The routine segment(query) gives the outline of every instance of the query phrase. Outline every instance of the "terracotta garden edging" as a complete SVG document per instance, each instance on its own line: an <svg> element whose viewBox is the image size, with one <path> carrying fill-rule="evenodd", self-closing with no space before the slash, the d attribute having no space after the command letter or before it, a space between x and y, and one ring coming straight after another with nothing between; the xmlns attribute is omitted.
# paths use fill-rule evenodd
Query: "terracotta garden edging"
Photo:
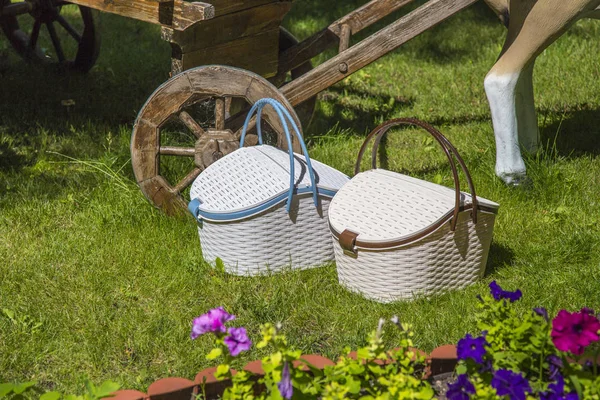
<svg viewBox="0 0 600 400"><path fill-rule="evenodd" d="M221 395L230 382L228 380L220 381L215 378L216 366L204 369L197 374L193 380L177 377L162 378L149 385L146 393L135 390L120 390L114 393L113 400L189 400L191 396L204 392L207 399L216 398ZM455 367L457 362L456 345L445 345L436 348L428 355L418 349L413 349L426 357L427 361L426 377L428 378L443 374L451 373ZM333 361L323 356L315 354L304 355L295 365L302 364L303 360L320 369L330 365L336 365ZM258 375L264 374L260 360L255 360L246 364L243 369ZM354 353L349 353L352 358ZM233 374L237 372L232 369Z"/></svg>

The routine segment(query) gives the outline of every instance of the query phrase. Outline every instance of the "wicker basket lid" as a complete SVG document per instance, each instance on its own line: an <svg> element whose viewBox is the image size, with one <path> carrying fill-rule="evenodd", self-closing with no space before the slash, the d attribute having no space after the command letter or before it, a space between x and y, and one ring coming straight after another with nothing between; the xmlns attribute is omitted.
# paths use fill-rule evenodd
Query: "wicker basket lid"
<svg viewBox="0 0 600 400"><path fill-rule="evenodd" d="M336 236L347 230L357 233L357 241L374 243L399 242L421 232L452 215L455 207L455 190L450 188L382 169L373 169L357 175L337 193L329 208L329 220L330 226ZM479 209L497 213L498 204L478 196ZM461 208L467 208L472 205L472 198L468 193L460 192Z"/></svg>
<svg viewBox="0 0 600 400"><path fill-rule="evenodd" d="M199 213L204 219L215 220L229 220L245 218L265 210L260 205L273 205L285 200L290 186L290 166L289 153L269 145L260 145L239 149L218 160L205 169L195 180L190 191L190 198L200 200ZM349 179L346 175L318 161L311 159L319 194L318 195L332 197ZM294 153L296 193L310 193L310 180L305 157ZM242 217L230 218L229 214L242 214Z"/></svg>

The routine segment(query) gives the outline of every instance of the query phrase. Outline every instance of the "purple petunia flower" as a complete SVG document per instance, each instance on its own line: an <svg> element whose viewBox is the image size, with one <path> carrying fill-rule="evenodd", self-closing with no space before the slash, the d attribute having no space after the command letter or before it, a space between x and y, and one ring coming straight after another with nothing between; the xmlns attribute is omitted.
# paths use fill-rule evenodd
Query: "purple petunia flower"
<svg viewBox="0 0 600 400"><path fill-rule="evenodd" d="M457 377L457 380L453 383L448 383L448 389L446 393L446 397L450 400L468 400L471 394L475 394L476 393L474 385L470 382L466 374L462 374Z"/></svg>
<svg viewBox="0 0 600 400"><path fill-rule="evenodd" d="M549 385L548 387L548 391L539 393L540 400L578 400L579 398L576 392L564 393L564 379L562 375L558 375L556 382Z"/></svg>
<svg viewBox="0 0 600 400"><path fill-rule="evenodd" d="M549 355L546 359L549 365L549 373L550 371L549 378L551 380L555 380L558 375L559 377L560 373L560 372L563 367L563 363L561 358L556 355Z"/></svg>
<svg viewBox="0 0 600 400"><path fill-rule="evenodd" d="M526 393L531 393L532 390L527 380L519 373L515 373L509 370L501 369L495 373L490 385L495 389L498 396L509 396L510 400L526 400Z"/></svg>
<svg viewBox="0 0 600 400"><path fill-rule="evenodd" d="M537 315L542 316L548 323L549 319L547 310L543 307L537 307L539 308L534 308L533 310Z"/></svg>
<svg viewBox="0 0 600 400"><path fill-rule="evenodd" d="M198 317L193 320L193 323L191 335L191 339L195 339L199 336L206 333L211 332L218 334L226 332L226 327L223 325L227 322L235 319L235 316L228 313L221 306L210 310L209 312Z"/></svg>
<svg viewBox="0 0 600 400"><path fill-rule="evenodd" d="M224 342L227 346L231 355L236 356L243 351L249 350L252 344L247 335L245 328L242 327L238 328L229 328L227 331L229 335L224 338Z"/></svg>
<svg viewBox="0 0 600 400"><path fill-rule="evenodd" d="M293 392L293 388L292 383L289 366L288 362L285 362L283 368L281 381L277 385L280 393L283 398L287 400L291 399Z"/></svg>
<svg viewBox="0 0 600 400"><path fill-rule="evenodd" d="M492 281L489 285L490 291L495 300L498 301L502 299L507 299L511 302L517 301L522 297L522 293L519 289L513 292L503 290L497 283L496 281Z"/></svg>
<svg viewBox="0 0 600 400"><path fill-rule="evenodd" d="M467 358L471 358L478 363L483 363L483 357L486 352L485 346L488 344L484 336L477 337L473 337L469 334L466 334L466 336L458 341L457 348L457 355L459 360L466 360Z"/></svg>
<svg viewBox="0 0 600 400"><path fill-rule="evenodd" d="M577 355L581 355L586 347L590 344L600 339L598 332L600 329L600 322L597 317L586 312L569 313L567 310L561 310L552 322L552 330L551 334L552 340L557 349L563 351L569 351Z"/></svg>

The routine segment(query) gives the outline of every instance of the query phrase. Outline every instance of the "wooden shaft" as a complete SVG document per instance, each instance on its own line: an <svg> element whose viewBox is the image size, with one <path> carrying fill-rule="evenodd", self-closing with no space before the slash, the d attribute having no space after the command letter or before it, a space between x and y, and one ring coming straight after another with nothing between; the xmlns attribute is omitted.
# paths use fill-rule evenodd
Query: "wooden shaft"
<svg viewBox="0 0 600 400"><path fill-rule="evenodd" d="M376 22L407 4L411 3L414 0L373 0L334 22L325 29L315 34L282 53L280 57L278 73L286 72L298 66L311 59L342 40L343 35L342 30L344 26L349 27L352 34L354 34Z"/></svg>
<svg viewBox="0 0 600 400"><path fill-rule="evenodd" d="M349 46L351 33L351 29L349 25L342 25L340 33L339 49L339 53L340 53L346 50Z"/></svg>
<svg viewBox="0 0 600 400"><path fill-rule="evenodd" d="M28 13L32 11L33 7L31 3L27 1L23 2L6 5L0 8L0 16L15 16L24 14Z"/></svg>
<svg viewBox="0 0 600 400"><path fill-rule="evenodd" d="M218 130L224 130L225 126L225 99L221 97L219 97L215 99L215 128Z"/></svg>
<svg viewBox="0 0 600 400"><path fill-rule="evenodd" d="M170 146L161 146L158 152L162 155L172 155L179 156L194 157L195 155L195 148L186 148Z"/></svg>
<svg viewBox="0 0 600 400"><path fill-rule="evenodd" d="M296 105L306 100L358 70L397 48L411 39L434 26L477 1L478 0L431 0L388 26L358 43L286 85L280 89L292 105Z"/></svg>

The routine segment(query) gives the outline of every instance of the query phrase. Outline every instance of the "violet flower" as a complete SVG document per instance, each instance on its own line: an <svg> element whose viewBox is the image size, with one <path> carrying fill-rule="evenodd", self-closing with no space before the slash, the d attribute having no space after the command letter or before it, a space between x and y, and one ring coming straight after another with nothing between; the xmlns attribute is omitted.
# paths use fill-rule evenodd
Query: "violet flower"
<svg viewBox="0 0 600 400"><path fill-rule="evenodd" d="M223 325L227 322L235 319L235 316L228 313L221 306L216 308L212 309L207 313L200 316L194 319L191 334L191 339L195 339L199 336L206 333L211 332L218 334L226 333L226 327Z"/></svg>
<svg viewBox="0 0 600 400"><path fill-rule="evenodd" d="M491 294L497 302L498 301L503 299L507 299L511 302L517 301L522 297L522 293L519 289L513 292L503 290L497 283L496 281L492 281L489 285Z"/></svg>
<svg viewBox="0 0 600 400"><path fill-rule="evenodd" d="M446 391L446 396L448 400L469 400L471 394L475 394L476 392L474 385L470 382L466 374L460 374L454 383L449 383L447 393Z"/></svg>
<svg viewBox="0 0 600 400"><path fill-rule="evenodd" d="M548 313L546 309L547 308L541 307L537 307L539 308L534 308L533 310L537 315L542 316L548 323L549 319Z"/></svg>
<svg viewBox="0 0 600 400"><path fill-rule="evenodd" d="M563 367L563 363L561 358L556 355L549 355L546 359L549 365L549 373L550 371L549 378L551 380L555 380L560 374L561 370Z"/></svg>
<svg viewBox="0 0 600 400"><path fill-rule="evenodd" d="M564 387L564 379L562 375L558 375L555 383L553 383L548 386L548 391L540 392L539 395L540 400L579 400L579 397L576 392L570 392L565 394Z"/></svg>
<svg viewBox="0 0 600 400"><path fill-rule="evenodd" d="M475 362L479 363L483 363L483 357L486 352L485 346L488 344L484 336L477 337L473 337L469 334L466 334L466 336L458 341L457 346L457 355L459 360L465 360L468 358L472 358Z"/></svg>
<svg viewBox="0 0 600 400"><path fill-rule="evenodd" d="M585 348L590 344L599 340L600 322L597 317L588 313L587 311L574 313L570 313L565 310L561 310L552 322L552 330L551 334L552 340L557 349L563 351L569 351L577 355L583 354Z"/></svg>
<svg viewBox="0 0 600 400"><path fill-rule="evenodd" d="M495 389L498 396L509 396L510 400L526 400L526 393L531 393L532 390L528 382L523 375L504 369L500 369L495 373L490 385Z"/></svg>
<svg viewBox="0 0 600 400"><path fill-rule="evenodd" d="M249 350L252 344L252 343L248 337L245 328L241 327L239 328L229 328L227 331L229 335L224 338L224 342L227 346L231 355L236 356L243 351Z"/></svg>
<svg viewBox="0 0 600 400"><path fill-rule="evenodd" d="M289 366L288 362L286 361L283 368L281 381L277 385L280 393L283 398L287 400L291 399L293 392L293 388L292 383Z"/></svg>

